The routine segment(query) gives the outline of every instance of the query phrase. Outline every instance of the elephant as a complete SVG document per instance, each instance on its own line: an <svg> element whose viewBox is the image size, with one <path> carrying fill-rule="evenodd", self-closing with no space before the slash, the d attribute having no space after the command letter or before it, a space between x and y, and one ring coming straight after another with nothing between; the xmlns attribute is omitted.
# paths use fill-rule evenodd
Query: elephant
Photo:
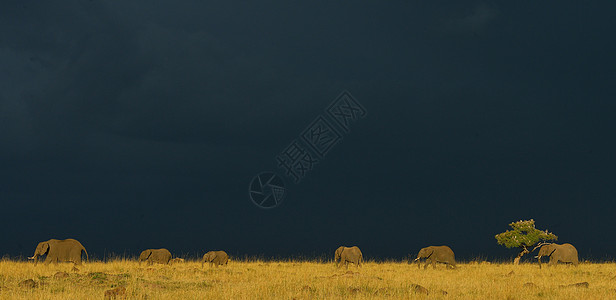
<svg viewBox="0 0 616 300"><path fill-rule="evenodd" d="M203 255L203 259L202 257L201 262L202 268L203 266L206 261L210 263L210 266L215 265L217 267L221 265L227 265L229 258L226 252L224 251L209 251Z"/></svg>
<svg viewBox="0 0 616 300"><path fill-rule="evenodd" d="M185 259L181 258L175 258L171 260L170 263L171 264L184 263L185 261Z"/></svg>
<svg viewBox="0 0 616 300"><path fill-rule="evenodd" d="M76 265L82 265L82 250L85 254L88 260L88 255L84 246L78 241L74 239L67 239L63 240L53 239L49 240L38 243L34 255L28 259L34 260L36 266L38 262L38 257L46 254L45 264L63 262L72 262Z"/></svg>
<svg viewBox="0 0 616 300"><path fill-rule="evenodd" d="M148 265L155 263L168 264L172 257L171 253L165 247L160 249L149 249L142 251L139 257L139 265L142 261L146 261Z"/></svg>
<svg viewBox="0 0 616 300"><path fill-rule="evenodd" d="M544 245L540 248L539 253L536 257L538 260L539 266L541 269L541 257L546 256L550 258L548 265L555 265L558 261L566 263L571 263L575 266L579 265L578 257L578 253L576 248L570 244L566 243L561 245L559 244L550 244Z"/></svg>
<svg viewBox="0 0 616 300"><path fill-rule="evenodd" d="M446 263L447 267L456 268L455 255L451 248L447 246L430 246L421 249L418 254L414 262L417 261L418 268L420 268L420 259L425 258L426 262L424 269L426 269L430 263L434 267L432 268L436 268L436 263Z"/></svg>
<svg viewBox="0 0 616 300"><path fill-rule="evenodd" d="M356 246L350 247L340 246L335 252L334 262L337 263L337 267L341 267L339 265L344 264L348 270L348 263L353 263L360 267L363 260L363 255L360 249Z"/></svg>

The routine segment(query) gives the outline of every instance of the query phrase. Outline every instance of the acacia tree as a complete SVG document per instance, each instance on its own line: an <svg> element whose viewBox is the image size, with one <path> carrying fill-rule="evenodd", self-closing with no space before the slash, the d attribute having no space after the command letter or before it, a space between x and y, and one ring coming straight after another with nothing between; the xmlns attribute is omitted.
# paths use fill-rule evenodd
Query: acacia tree
<svg viewBox="0 0 616 300"><path fill-rule="evenodd" d="M532 218L531 220L522 220L508 224L513 229L496 235L494 235L499 245L502 245L508 248L519 248L520 252L514 260L515 265L519 264L520 259L524 255L532 252L546 243L546 241L555 241L558 237L552 233L547 231L548 230L543 231L535 228L535 222ZM531 251L528 249L534 247Z"/></svg>

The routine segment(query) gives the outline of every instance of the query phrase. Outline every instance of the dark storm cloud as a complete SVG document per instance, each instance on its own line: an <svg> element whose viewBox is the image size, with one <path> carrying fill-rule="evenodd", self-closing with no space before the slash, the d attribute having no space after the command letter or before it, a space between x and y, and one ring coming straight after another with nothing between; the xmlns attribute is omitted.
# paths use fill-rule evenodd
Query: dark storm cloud
<svg viewBox="0 0 616 300"><path fill-rule="evenodd" d="M483 3L477 5L469 12L462 16L455 18L449 19L446 23L449 30L463 32L476 32L481 30L485 27L498 16L498 10L494 7Z"/></svg>
<svg viewBox="0 0 616 300"><path fill-rule="evenodd" d="M614 42L608 34L611 23L606 8L561 3L557 6L498 4L494 2L416 4L412 3L303 5L271 2L250 4L183 2L126 2L76 1L60 5L8 3L0 11L0 121L2 198L11 214L3 214L5 224L19 224L20 231L2 229L11 253L30 252L31 244L50 237L76 236L96 253L139 249L159 245L183 251L200 251L207 247L227 248L236 253L276 255L317 254L335 248L339 243L358 244L377 257L400 257L428 243L452 243L464 258L477 254L508 255L492 240L510 221L532 217L567 241L586 243L577 248L588 253L592 249L612 250L578 228L613 227L599 207L616 193L611 187L614 143L608 136L614 129L611 81ZM368 116L298 185L290 185L287 201L274 211L263 212L252 206L247 195L247 183L257 172L276 169L274 157L306 127L342 89L348 89L368 110Z"/></svg>
<svg viewBox="0 0 616 300"><path fill-rule="evenodd" d="M172 26L138 13L138 8L126 14L108 5L78 2L68 8L52 7L15 8L24 22L31 19L34 28L18 28L7 41L6 60L10 76L5 82L7 86L3 112L11 122L5 127L7 162L23 159L27 162L37 161L35 169L45 169L51 173L59 169L70 169L74 176L80 178L80 173L102 168L112 173L130 171L138 173L156 170L175 172L204 172L198 169L225 171L230 164L224 159L236 152L236 156L275 138L275 134L260 136L260 132L276 130L280 134L281 128L272 119L292 121L293 117L311 104L298 98L282 94L291 85L270 63L271 58L248 48L233 46L230 41L225 41L223 33L212 30L189 30ZM51 162L40 165L40 158ZM68 186L76 179L66 179ZM27 177L37 176L27 172ZM57 184L38 183L53 186Z"/></svg>

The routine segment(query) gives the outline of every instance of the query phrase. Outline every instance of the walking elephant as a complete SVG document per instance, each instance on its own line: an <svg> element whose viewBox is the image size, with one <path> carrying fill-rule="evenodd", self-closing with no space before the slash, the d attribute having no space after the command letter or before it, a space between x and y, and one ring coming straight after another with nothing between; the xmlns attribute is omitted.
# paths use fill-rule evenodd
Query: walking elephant
<svg viewBox="0 0 616 300"><path fill-rule="evenodd" d="M201 264L203 268L205 262L209 262L210 266L215 265L217 267L221 265L227 265L229 257L225 251L210 251L206 253L205 253L201 261Z"/></svg>
<svg viewBox="0 0 616 300"><path fill-rule="evenodd" d="M74 239L56 240L58 239L51 239L49 240L38 243L33 256L28 258L35 261L35 266L38 262L38 257L46 254L45 264L63 262L72 262L76 265L82 265L82 250L85 254L88 260L88 255L84 246L78 241Z"/></svg>
<svg viewBox="0 0 616 300"><path fill-rule="evenodd" d="M538 260L539 266L541 269L541 257L546 256L550 257L548 265L555 265L559 261L565 263L571 263L576 266L579 264L578 258L578 254L577 249L572 245L567 243L562 245L558 244L550 244L544 245L540 248L539 253L536 257Z"/></svg>
<svg viewBox="0 0 616 300"><path fill-rule="evenodd" d="M447 267L456 268L455 257L454 253L450 247L446 246L430 246L421 249L418 254L414 262L417 261L418 268L420 268L420 259L426 258L426 263L423 269L427 268L429 264L432 264L433 268L436 268L436 263L446 263Z"/></svg>
<svg viewBox="0 0 616 300"><path fill-rule="evenodd" d="M348 263L353 263L360 267L363 260L363 255L360 249L356 246L350 247L340 246L335 252L335 257L334 261L339 268L342 263L348 268Z"/></svg>
<svg viewBox="0 0 616 300"><path fill-rule="evenodd" d="M139 257L139 265L144 260L149 265L155 263L168 264L172 257L171 253L165 247L160 249L149 249L142 251Z"/></svg>

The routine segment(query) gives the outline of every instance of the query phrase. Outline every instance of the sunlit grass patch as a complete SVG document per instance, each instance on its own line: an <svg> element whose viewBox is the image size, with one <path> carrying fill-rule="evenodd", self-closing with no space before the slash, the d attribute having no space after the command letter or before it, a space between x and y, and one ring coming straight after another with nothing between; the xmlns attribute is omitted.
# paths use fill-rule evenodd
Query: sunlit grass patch
<svg viewBox="0 0 616 300"><path fill-rule="evenodd" d="M362 267L336 268L333 263L309 261L268 261L258 260L244 261L234 260L226 266L218 267L202 266L199 262L191 261L169 265L147 265L128 260L118 260L105 263L101 262L84 263L75 270L72 264L49 265L7 261L0 261L0 299L102 299L106 291L118 289L129 299L342 299L414 299L419 298L448 299L608 299L616 297L616 263L584 263L577 267L566 265L539 268L537 264L524 263L516 266L509 263L495 263L477 262L461 263L456 270L446 269L443 265L419 269L417 265L404 262L366 262Z"/></svg>

